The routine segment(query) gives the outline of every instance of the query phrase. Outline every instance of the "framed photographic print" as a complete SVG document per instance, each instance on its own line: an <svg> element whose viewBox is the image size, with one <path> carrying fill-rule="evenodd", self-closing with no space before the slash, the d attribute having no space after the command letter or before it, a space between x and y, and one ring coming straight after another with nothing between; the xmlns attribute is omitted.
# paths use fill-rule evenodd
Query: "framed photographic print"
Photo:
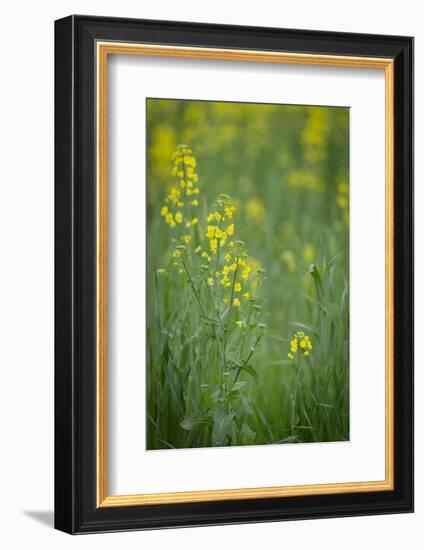
<svg viewBox="0 0 424 550"><path fill-rule="evenodd" d="M404 512L413 510L413 131L413 38L404 37L72 16L56 21L55 30L55 522L56 528L73 534L138 529Z"/></svg>

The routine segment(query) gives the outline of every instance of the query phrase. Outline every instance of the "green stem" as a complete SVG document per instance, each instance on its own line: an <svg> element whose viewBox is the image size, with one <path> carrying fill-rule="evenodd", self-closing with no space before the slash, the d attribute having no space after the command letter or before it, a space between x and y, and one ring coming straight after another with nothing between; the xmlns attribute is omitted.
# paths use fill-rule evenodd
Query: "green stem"
<svg viewBox="0 0 424 550"><path fill-rule="evenodd" d="M194 284L194 282L183 259L182 258L182 263L186 273L189 279L190 283L192 289L201 313L204 317L206 317L205 313L201 304L199 296Z"/></svg>
<svg viewBox="0 0 424 550"><path fill-rule="evenodd" d="M235 384L243 367L247 364L256 349L256 347L259 343L263 336L262 332L258 337L256 341L249 354L242 364L238 369L234 380L233 385Z"/></svg>
<svg viewBox="0 0 424 550"><path fill-rule="evenodd" d="M239 256L237 256L236 259L236 268L234 272L233 281L231 291L230 307L229 312L227 319L226 327L228 330L228 325L231 318L232 310L233 309L234 291L235 284L238 270L238 260Z"/></svg>

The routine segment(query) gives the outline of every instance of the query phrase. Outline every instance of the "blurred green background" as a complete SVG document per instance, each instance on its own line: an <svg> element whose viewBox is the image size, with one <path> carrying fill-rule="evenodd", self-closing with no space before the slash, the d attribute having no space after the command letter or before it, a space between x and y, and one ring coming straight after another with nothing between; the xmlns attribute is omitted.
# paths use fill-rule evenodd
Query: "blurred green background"
<svg viewBox="0 0 424 550"><path fill-rule="evenodd" d="M249 104L225 102L149 99L147 103L147 194L148 284L149 298L153 292L153 273L168 263L170 231L159 214L164 198L174 184L171 156L178 144L188 144L197 159L201 206L198 218L210 211L218 193L230 194L237 208L235 219L238 238L246 242L250 254L266 271L266 279L261 290L264 297L263 320L267 325L267 333L256 358L260 374L254 389L256 404L275 433L275 440L282 440L288 433L293 435L293 421L299 428L296 432L296 441L348 439L348 348L349 210L349 109L337 107ZM308 380L313 396L304 402L306 417L296 418L289 414L290 386L294 373L287 355L291 335L305 324L314 344L313 380ZM321 413L325 415L321 431L313 417ZM148 310L152 307L153 298L149 299ZM317 288L317 275L322 288Z"/></svg>

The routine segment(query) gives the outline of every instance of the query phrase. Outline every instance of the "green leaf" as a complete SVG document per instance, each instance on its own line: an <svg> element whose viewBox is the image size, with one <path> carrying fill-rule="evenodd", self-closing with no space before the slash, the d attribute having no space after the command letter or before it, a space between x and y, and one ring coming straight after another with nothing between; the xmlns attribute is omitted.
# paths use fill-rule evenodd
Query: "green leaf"
<svg viewBox="0 0 424 550"><path fill-rule="evenodd" d="M184 430L191 431L197 422L195 418L191 417L186 417L180 424L180 425Z"/></svg>
<svg viewBox="0 0 424 550"><path fill-rule="evenodd" d="M321 303L322 293L322 282L319 270L316 264L311 264L309 267L308 272L310 273L314 280L317 292L318 299Z"/></svg>
<svg viewBox="0 0 424 550"><path fill-rule="evenodd" d="M318 331L314 329L310 326L303 323L297 322L289 322L288 324L295 327L303 329L312 333L317 337L319 337L319 335Z"/></svg>
<svg viewBox="0 0 424 550"><path fill-rule="evenodd" d="M326 408L334 409L334 407L335 406L331 405L325 403L319 402L318 401L317 406L320 406Z"/></svg>
<svg viewBox="0 0 424 550"><path fill-rule="evenodd" d="M238 391L248 383L245 381L238 381L232 386L231 391L235 391L234 392Z"/></svg>
<svg viewBox="0 0 424 550"><path fill-rule="evenodd" d="M207 418L203 417L186 417L180 424L180 426L184 429L188 431L190 431L202 424L207 424L208 422Z"/></svg>
<svg viewBox="0 0 424 550"><path fill-rule="evenodd" d="M208 317L201 315L199 315L199 319L205 323L211 325L216 325L217 323L217 321Z"/></svg>
<svg viewBox="0 0 424 550"><path fill-rule="evenodd" d="M257 373L253 366L249 364L247 364L242 366L242 370L248 373L249 374L257 381L258 377Z"/></svg>
<svg viewBox="0 0 424 550"><path fill-rule="evenodd" d="M256 440L256 432L255 432L245 423L243 423L240 434L241 438L241 443L244 445L254 444Z"/></svg>
<svg viewBox="0 0 424 550"><path fill-rule="evenodd" d="M298 436L294 435L293 436L289 436L277 442L281 444L288 443L294 443L298 441Z"/></svg>
<svg viewBox="0 0 424 550"><path fill-rule="evenodd" d="M231 425L233 419L236 413L232 412L227 414L223 409L219 409L215 412L213 420L212 441L213 446L217 446L224 445L226 440L227 433Z"/></svg>

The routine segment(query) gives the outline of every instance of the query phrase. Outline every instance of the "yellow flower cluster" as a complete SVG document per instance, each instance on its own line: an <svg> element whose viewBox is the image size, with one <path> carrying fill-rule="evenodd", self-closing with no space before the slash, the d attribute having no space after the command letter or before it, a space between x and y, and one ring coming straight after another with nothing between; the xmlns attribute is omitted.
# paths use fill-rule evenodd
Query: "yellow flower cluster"
<svg viewBox="0 0 424 550"><path fill-rule="evenodd" d="M242 241L235 241L228 239L235 234L235 225L232 219L236 209L232 202L230 197L226 195L220 195L217 200L216 209L209 214L207 218L208 223L205 236L208 240L209 246L208 252L203 251L202 254L210 263L212 256L216 256L216 264L217 268L214 274L217 281L224 289L229 289L233 298L232 305L235 307L240 307L242 302L239 296L248 301L251 296L247 290L243 292L242 281L248 281L250 273L252 272L252 266L248 265L246 259L248 255L245 245ZM230 298L227 296L223 296L223 300L224 304L230 303ZM208 280L208 285L213 286L213 277ZM225 260L224 265L220 264L221 259ZM200 252L202 248L198 248L196 251Z"/></svg>
<svg viewBox="0 0 424 550"><path fill-rule="evenodd" d="M177 179L177 183L170 190L164 201L165 203L161 210L161 215L172 229L185 221L185 228L192 227L198 223L198 218L191 216L191 208L199 205L197 198L190 198L194 195L199 195L198 176L195 170L197 162L190 148L185 145L179 145L172 156L173 164L172 173ZM183 213L184 206L186 211Z"/></svg>
<svg viewBox="0 0 424 550"><path fill-rule="evenodd" d="M301 353L306 357L310 355L310 353L313 349L311 340L303 331L299 331L294 334L290 343L290 350L287 357L291 360L293 359L295 354L299 351Z"/></svg>

